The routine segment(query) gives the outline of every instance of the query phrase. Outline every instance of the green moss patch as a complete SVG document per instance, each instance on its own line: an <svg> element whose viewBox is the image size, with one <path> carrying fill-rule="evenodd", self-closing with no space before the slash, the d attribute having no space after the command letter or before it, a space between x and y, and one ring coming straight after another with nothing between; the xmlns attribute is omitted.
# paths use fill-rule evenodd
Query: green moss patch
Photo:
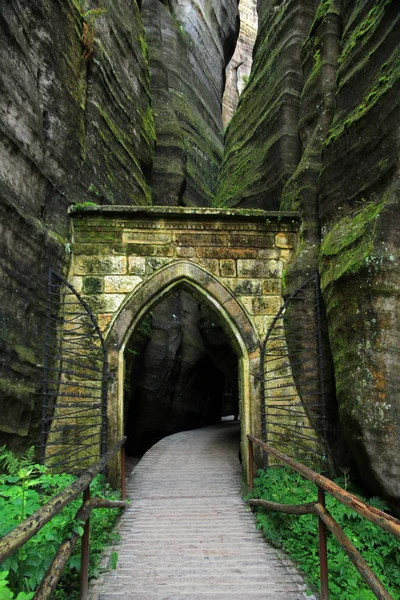
<svg viewBox="0 0 400 600"><path fill-rule="evenodd" d="M378 204L369 203L357 213L353 212L336 223L322 241L320 254L321 258L321 285L323 290L332 282L347 274L355 273L368 266L374 249L374 233L379 215L386 202L386 198Z"/></svg>

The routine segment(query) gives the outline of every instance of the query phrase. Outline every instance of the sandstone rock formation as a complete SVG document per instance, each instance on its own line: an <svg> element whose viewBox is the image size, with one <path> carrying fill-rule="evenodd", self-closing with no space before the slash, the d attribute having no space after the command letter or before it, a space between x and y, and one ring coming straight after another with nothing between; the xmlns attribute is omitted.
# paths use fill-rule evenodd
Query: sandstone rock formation
<svg viewBox="0 0 400 600"><path fill-rule="evenodd" d="M282 188L297 166L300 157L301 147L298 130L300 96L303 84L303 77L300 56L302 47L315 15L315 0L285 0L279 3L263 1L258 3L259 25L257 40L254 49L254 59L251 77L241 97L240 106L233 118L226 133L226 147L215 201L217 205L256 207L278 210Z"/></svg>
<svg viewBox="0 0 400 600"><path fill-rule="evenodd" d="M241 0L239 4L240 24L239 34L236 45L235 51L226 69L226 79L223 99L222 116L222 123L225 130L237 108L240 96L249 79L252 65L252 55L258 27L258 21L257 4L256 0Z"/></svg>
<svg viewBox="0 0 400 600"><path fill-rule="evenodd" d="M42 0L32 3L7 0L0 5L0 132L0 220L1 228L0 353L0 430L3 440L13 445L30 441L37 444L40 415L45 303L48 266L64 270L69 258L67 208L70 204L88 201L109 203L146 204L150 202L150 190L146 177L151 167L154 142L153 118L150 109L149 74L143 28L136 0L103 0L104 13L86 11L78 0L50 4Z"/></svg>
<svg viewBox="0 0 400 600"><path fill-rule="evenodd" d="M278 5L259 0L260 29L256 44L253 73L226 135L227 146L218 191L218 203L230 205L244 205L299 210L303 221L302 243L295 260L284 275L288 294L309 274L319 268L323 294L326 304L341 429L349 444L363 478L370 489L398 503L400 496L398 477L400 399L397 390L399 311L398 221L399 55L398 44L400 15L395 2L363 0L355 4L347 0L283 2Z"/></svg>
<svg viewBox="0 0 400 600"><path fill-rule="evenodd" d="M208 206L213 201L219 166L222 159L223 141L221 107L225 78L225 69L233 52L238 32L238 17L237 0L187 1L171 0L164 2L157 0L143 0L143 21L146 28L150 57L152 102L155 118L157 141L152 178L153 204L160 205Z"/></svg>
<svg viewBox="0 0 400 600"><path fill-rule="evenodd" d="M258 0L259 27L251 75L226 133L226 146L222 166L223 138L221 108L226 66L233 52L238 31L238 0L142 0L104 0L100 5L73 0L57 3L4 0L0 7L0 152L1 302L0 325L0 430L3 440L16 447L38 439L45 290L48 266L66 270L69 258L68 205L79 202L252 207L299 210L303 222L302 243L284 278L287 295L309 274L319 269L326 310L341 428L369 488L399 503L400 437L399 358L399 104L399 12L396 0ZM169 346L168 370L174 371L170 358L179 356L185 329L169 327L170 312L156 307L153 316L157 345L143 344L150 359ZM169 300L190 332L199 316L196 307L180 293ZM190 365L203 362L207 341L197 332ZM140 378L143 397L154 397L149 369ZM183 386L191 367L188 363L179 376ZM192 321L189 327L186 306L191 306ZM207 348L218 364L218 352ZM182 390L179 402L187 402ZM336 400L332 386L332 408Z"/></svg>

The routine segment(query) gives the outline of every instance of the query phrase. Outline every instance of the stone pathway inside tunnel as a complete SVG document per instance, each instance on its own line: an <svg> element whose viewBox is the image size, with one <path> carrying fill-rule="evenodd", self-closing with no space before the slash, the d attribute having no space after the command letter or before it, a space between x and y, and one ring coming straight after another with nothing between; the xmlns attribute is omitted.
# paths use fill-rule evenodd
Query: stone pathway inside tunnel
<svg viewBox="0 0 400 600"><path fill-rule="evenodd" d="M120 522L121 539L115 549L118 554L117 569L108 573L91 588L90 600L146 600L205 599L298 600L306 598L304 582L287 558L281 553L267 544L255 525L253 516L241 498L241 466L238 458L239 426L231 421L220 425L177 434L164 438L146 453L133 472L127 484L127 491L130 504Z"/></svg>

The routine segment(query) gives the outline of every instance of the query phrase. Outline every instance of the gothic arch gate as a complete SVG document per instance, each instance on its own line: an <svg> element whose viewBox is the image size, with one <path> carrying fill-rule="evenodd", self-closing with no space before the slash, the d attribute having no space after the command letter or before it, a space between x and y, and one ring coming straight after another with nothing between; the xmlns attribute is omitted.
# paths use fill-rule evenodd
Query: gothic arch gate
<svg viewBox="0 0 400 600"><path fill-rule="evenodd" d="M270 213L260 210L227 210L199 208L103 206L71 209L72 225L72 256L68 280L85 300L95 316L104 336L109 356L110 382L108 393L108 444L123 435L124 348L132 332L144 315L165 296L179 285L189 287L211 304L219 315L239 358L242 456L247 457L246 433L261 435L260 375L260 344L281 304L281 285L282 273L297 244L298 221L295 213ZM112 465L114 480L119 474L119 464Z"/></svg>

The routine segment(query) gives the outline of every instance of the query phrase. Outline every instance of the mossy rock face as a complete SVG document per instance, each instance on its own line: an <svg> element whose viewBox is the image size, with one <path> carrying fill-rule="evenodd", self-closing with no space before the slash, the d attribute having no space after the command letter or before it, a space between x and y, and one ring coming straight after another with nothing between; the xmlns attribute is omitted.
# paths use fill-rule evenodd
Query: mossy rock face
<svg viewBox="0 0 400 600"><path fill-rule="evenodd" d="M306 39L315 15L316 0L287 0L276 5L265 0L258 3L259 29L254 52L254 59L250 79L240 98L239 107L228 127L225 138L225 151L215 203L219 206L244 206L274 210L279 209L280 195L283 187L298 165L301 151L301 144L298 130L300 99L303 83L303 75L300 55L302 46Z"/></svg>
<svg viewBox="0 0 400 600"><path fill-rule="evenodd" d="M102 203L113 204L151 204L149 181L154 152L155 136L153 113L150 104L150 79L147 43L139 9L135 0L107 0L101 3L106 12L93 21L95 39L93 53L87 66L87 84L84 102L86 128L85 135L85 145L84 168L88 191Z"/></svg>
<svg viewBox="0 0 400 600"><path fill-rule="evenodd" d="M238 3L234 0L222 0L212 3L204 0L181 2L175 0L165 3L154 0L144 0L142 11L149 48L151 75L152 105L154 110L157 140L152 177L153 205L209 206L213 202L219 168L223 152L222 116L221 111L225 68L233 51L238 33Z"/></svg>
<svg viewBox="0 0 400 600"><path fill-rule="evenodd" d="M136 0L105 0L100 4L106 11L90 21L94 36L92 54L85 58L82 37L85 12L79 0L56 2L41 0L27 4L22 11L17 1L11 0L0 5L1 142L0 211L0 375L3 382L0 403L0 444L7 442L17 449L22 445L38 445L40 429L41 384L43 372L44 317L48 267L63 272L70 258L68 241L69 229L67 210L69 205L94 201L99 204L116 200L121 204L149 204L151 200L147 178L152 164L154 145L154 123L150 107L149 72L144 32Z"/></svg>
<svg viewBox="0 0 400 600"><path fill-rule="evenodd" d="M323 146L322 169L319 180L319 215L322 228L322 242L319 262L323 294L326 301L338 399L342 426L364 479L371 491L385 495L396 504L400 503L399 423L400 399L397 389L399 362L398 348L399 312L399 191L395 183L399 170L396 148L400 127L400 52L398 46L400 15L395 2L382 0L373 2L344 3L342 44L337 67L337 88L333 118Z"/></svg>
<svg viewBox="0 0 400 600"><path fill-rule="evenodd" d="M260 26L250 81L242 95L238 109L226 133L226 147L216 200L219 205L278 207L287 210L298 210L302 217L301 244L284 274L284 292L288 295L309 275L319 268L327 313L341 428L356 458L358 467L371 491L385 495L396 503L400 501L397 429L400 400L396 395L396 371L398 367L398 340L394 339L398 330L398 243L396 239L398 224L398 193L393 186L399 172L397 149L400 125L400 51L398 46L400 15L395 0L365 0L353 1L322 0L314 2L283 2L276 6L264 0L258 3ZM302 19L298 19L297 10L302 10ZM355 405L354 395L361 397Z"/></svg>
<svg viewBox="0 0 400 600"><path fill-rule="evenodd" d="M337 394L342 426L363 477L371 489L386 495L396 506L400 497L400 490L398 474L400 470L400 398L398 386L398 374L399 362L398 353L400 322L399 252L400 240L399 190L393 187L381 202L368 204L355 213L350 213L336 224L322 242L320 263L323 293L326 301L331 344L334 360Z"/></svg>

